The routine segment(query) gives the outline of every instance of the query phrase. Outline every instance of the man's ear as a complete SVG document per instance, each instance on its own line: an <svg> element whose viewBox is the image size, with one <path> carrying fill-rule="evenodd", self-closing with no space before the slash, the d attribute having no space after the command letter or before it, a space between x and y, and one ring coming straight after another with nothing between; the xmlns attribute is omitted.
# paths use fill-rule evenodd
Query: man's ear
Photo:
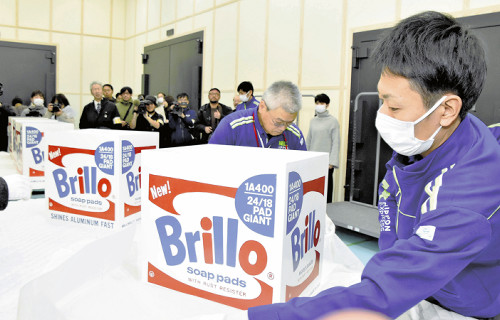
<svg viewBox="0 0 500 320"><path fill-rule="evenodd" d="M462 108L462 100L459 96L455 95L448 95L442 105L446 108L445 109L441 117L440 125L444 127L449 126L454 123L457 118L460 119L460 112Z"/></svg>
<svg viewBox="0 0 500 320"><path fill-rule="evenodd" d="M258 106L259 110L262 111L266 111L267 109L267 107L264 101L265 100L261 100Z"/></svg>

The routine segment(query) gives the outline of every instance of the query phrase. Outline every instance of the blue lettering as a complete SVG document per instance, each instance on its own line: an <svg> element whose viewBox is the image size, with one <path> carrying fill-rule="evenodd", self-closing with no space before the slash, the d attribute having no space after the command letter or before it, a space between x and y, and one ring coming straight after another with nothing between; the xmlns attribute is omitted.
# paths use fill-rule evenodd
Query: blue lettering
<svg viewBox="0 0 500 320"><path fill-rule="evenodd" d="M132 172L130 172L126 174L127 185L128 187L129 196L133 196L135 193L136 192L140 190L140 175L139 173L136 177Z"/></svg>
<svg viewBox="0 0 500 320"><path fill-rule="evenodd" d="M292 233L291 236L291 244L292 254L293 270L294 272L297 268L299 264L301 257L301 251L300 238L301 240L300 232L299 228L295 228Z"/></svg>
<svg viewBox="0 0 500 320"><path fill-rule="evenodd" d="M53 171L53 176L57 190L58 194L60 198L66 197L69 193L69 186L67 182L66 183L67 176L66 171L60 168Z"/></svg>
<svg viewBox="0 0 500 320"><path fill-rule="evenodd" d="M299 227L297 227L292 231L291 238L292 258L293 268L294 272L297 268L300 261L309 250L317 246L320 238L320 221L315 219L315 210L307 215L304 222L305 228L301 234Z"/></svg>
<svg viewBox="0 0 500 320"><path fill-rule="evenodd" d="M97 180L97 167L85 167L77 169L77 175L68 177L66 170L59 168L53 171L52 175L60 198L65 198L71 191L71 194L96 194L96 190L101 197L106 198L111 194L111 183L108 179L104 178Z"/></svg>
<svg viewBox="0 0 500 320"><path fill-rule="evenodd" d="M127 185L128 187L129 196L131 196L135 193L136 189L136 186L134 182L134 174L131 172L130 172L126 174Z"/></svg>
<svg viewBox="0 0 500 320"><path fill-rule="evenodd" d="M35 164L39 164L43 161L44 157L44 152L43 152L38 148L32 148L31 150L35 163Z"/></svg>
<svg viewBox="0 0 500 320"><path fill-rule="evenodd" d="M242 269L249 275L257 275L265 270L267 263L267 252L263 245L254 240L249 240L244 243L238 249L237 245L238 223L238 219L227 219L227 228L224 228L224 221L223 217L215 216L211 219L204 217L200 220L200 225L203 231L185 232L184 235L185 242L181 241L182 228L179 221L174 216L162 216L155 221L166 263L170 266L181 264L185 259L187 254L190 262L194 263L198 262L197 257L197 245L203 261L207 264L225 264L231 267L235 267L237 258ZM251 257L253 252L256 256L256 259Z"/></svg>
<svg viewBox="0 0 500 320"><path fill-rule="evenodd" d="M167 265L177 265L183 262L185 258L186 254L186 250L183 244L179 239L181 234L182 230L181 226L177 219L171 216L164 216L156 219L156 224L164 254ZM170 226L172 229L172 234L170 235L167 234L166 226ZM176 248L177 254L174 254L172 250L173 246Z"/></svg>

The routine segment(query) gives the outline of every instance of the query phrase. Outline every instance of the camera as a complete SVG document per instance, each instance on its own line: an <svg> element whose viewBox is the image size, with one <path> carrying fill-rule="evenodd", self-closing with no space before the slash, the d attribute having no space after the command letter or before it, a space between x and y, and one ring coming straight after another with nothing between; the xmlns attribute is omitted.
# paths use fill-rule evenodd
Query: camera
<svg viewBox="0 0 500 320"><path fill-rule="evenodd" d="M61 109L61 105L58 103L53 103L52 106L52 112L55 113L60 111Z"/></svg>
<svg viewBox="0 0 500 320"><path fill-rule="evenodd" d="M182 106L181 106L177 103L173 103L173 107L171 112L176 115L180 117L183 112L183 110Z"/></svg>
<svg viewBox="0 0 500 320"><path fill-rule="evenodd" d="M146 102L150 103L149 102L148 100L141 100L137 110L138 114L145 114L147 111L146 105L147 106Z"/></svg>
<svg viewBox="0 0 500 320"><path fill-rule="evenodd" d="M148 110L147 111L147 106L154 103L146 99L143 100L141 100L138 107L137 108L137 113L140 114L145 114Z"/></svg>
<svg viewBox="0 0 500 320"><path fill-rule="evenodd" d="M29 108L29 112L26 115L26 117L43 117L43 116L38 110L30 109Z"/></svg>

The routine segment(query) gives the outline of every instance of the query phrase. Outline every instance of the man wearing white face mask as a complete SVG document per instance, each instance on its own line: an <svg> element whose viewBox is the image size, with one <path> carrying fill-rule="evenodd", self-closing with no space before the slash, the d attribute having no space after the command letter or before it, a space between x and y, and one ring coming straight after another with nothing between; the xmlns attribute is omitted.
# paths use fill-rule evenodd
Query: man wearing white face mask
<svg viewBox="0 0 500 320"><path fill-rule="evenodd" d="M240 83L237 89L241 102L238 106L237 104L235 111L245 110L247 109L254 108L258 107L260 102L253 96L254 90L252 83L248 81L242 81L244 82Z"/></svg>
<svg viewBox="0 0 500 320"><path fill-rule="evenodd" d="M286 303L248 308L249 319L316 319L330 311L358 308L379 312L393 319L403 320L484 319L500 319L500 221L500 149L495 138L485 124L468 112L475 104L482 90L486 77L485 53L477 37L450 16L435 12L424 12L404 19L382 37L373 51L372 57L382 68L378 91L383 103L377 115L376 126L383 138L395 151L390 161L386 164L387 172L379 188L380 251L366 264L360 283L347 287L332 287L313 297L295 298Z"/></svg>
<svg viewBox="0 0 500 320"><path fill-rule="evenodd" d="M316 95L315 99L316 107L315 105L316 116L310 121L309 131L306 142L307 147L309 151L325 152L329 153L329 161L328 184L327 203L332 203L333 187L333 178L334 168L338 168L339 164L340 131L338 120L327 111L330 103L330 98L324 93Z"/></svg>
<svg viewBox="0 0 500 320"><path fill-rule="evenodd" d="M21 113L21 116L32 117L42 117L45 115L46 109L44 105L44 96L43 92L39 90L36 90L32 92L31 97L31 102L30 106Z"/></svg>

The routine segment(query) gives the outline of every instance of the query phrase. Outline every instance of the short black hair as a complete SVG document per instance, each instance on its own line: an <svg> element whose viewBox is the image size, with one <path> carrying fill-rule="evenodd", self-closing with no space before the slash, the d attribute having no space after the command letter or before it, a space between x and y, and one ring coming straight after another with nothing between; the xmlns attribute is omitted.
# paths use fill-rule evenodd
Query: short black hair
<svg viewBox="0 0 500 320"><path fill-rule="evenodd" d="M377 43L372 56L382 69L382 73L386 73L404 77L408 79L413 89L421 95L425 105L428 109L442 96L447 92L451 92L459 96L462 100L462 107L460 111L460 116L463 120L467 113L475 104L483 88L487 69L484 50L479 39L467 28L459 23L452 16L432 11L427 11L409 17L403 20L385 34Z"/></svg>
<svg viewBox="0 0 500 320"><path fill-rule="evenodd" d="M238 85L237 89L238 93L241 89L244 92L248 93L251 89L253 96L254 90L252 83L248 81L243 81Z"/></svg>
<svg viewBox="0 0 500 320"><path fill-rule="evenodd" d="M21 103L22 105L23 102L21 98L17 96L13 98L12 103L11 101L12 106L14 106L18 103Z"/></svg>
<svg viewBox="0 0 500 320"><path fill-rule="evenodd" d="M51 100L51 101L49 102L54 103L56 99L57 100L59 104L64 104L62 105L67 106L69 105L69 101L68 100L65 96L65 95L61 93L57 93L59 94L54 95Z"/></svg>
<svg viewBox="0 0 500 320"><path fill-rule="evenodd" d="M216 91L220 94L220 90L217 88L212 88L208 91L210 92L215 90Z"/></svg>
<svg viewBox="0 0 500 320"><path fill-rule="evenodd" d="M165 101L166 101L168 106L172 105L175 101L174 97L172 95L168 95L166 96L165 97Z"/></svg>
<svg viewBox="0 0 500 320"><path fill-rule="evenodd" d="M121 87L120 94L122 94L127 91L131 94L133 93L132 88L127 86L126 86L122 88Z"/></svg>
<svg viewBox="0 0 500 320"><path fill-rule="evenodd" d="M112 85L110 84L104 84L103 87L107 87L106 86L110 87L113 92L114 90L114 89Z"/></svg>
<svg viewBox="0 0 500 320"><path fill-rule="evenodd" d="M189 97L187 93L180 93L177 95L177 99L183 98L186 97L189 101Z"/></svg>
<svg viewBox="0 0 500 320"><path fill-rule="evenodd" d="M328 105L329 105L330 101L330 99L326 94L322 93L315 96L315 103L322 102L320 103L324 103Z"/></svg>
<svg viewBox="0 0 500 320"><path fill-rule="evenodd" d="M45 98L44 93L40 90L34 90L31 94L31 98L32 98L37 95L39 95L43 97L41 98Z"/></svg>

